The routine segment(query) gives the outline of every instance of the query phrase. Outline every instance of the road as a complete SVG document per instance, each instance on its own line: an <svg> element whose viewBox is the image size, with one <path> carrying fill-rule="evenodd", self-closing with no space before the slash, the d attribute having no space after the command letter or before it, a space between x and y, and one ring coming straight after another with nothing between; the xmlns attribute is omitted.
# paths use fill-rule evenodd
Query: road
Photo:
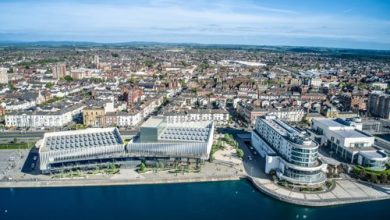
<svg viewBox="0 0 390 220"><path fill-rule="evenodd" d="M0 134L0 138L42 138L45 132L53 132L51 131L33 131L23 132L17 131L19 132L4 132ZM123 135L135 135L139 132L136 130L120 130L120 133Z"/></svg>

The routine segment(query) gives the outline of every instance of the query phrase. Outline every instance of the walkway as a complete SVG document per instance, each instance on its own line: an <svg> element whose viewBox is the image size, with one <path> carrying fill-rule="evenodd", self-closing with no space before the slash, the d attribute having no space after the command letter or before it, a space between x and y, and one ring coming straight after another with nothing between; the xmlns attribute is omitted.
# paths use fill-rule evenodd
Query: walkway
<svg viewBox="0 0 390 220"><path fill-rule="evenodd" d="M283 187L273 182L268 175L264 173L264 159L252 150L240 139L238 141L246 156L244 163L245 171L249 180L262 192L276 199L290 203L295 204L309 206L326 206L359 202L381 200L386 199L390 199L390 189L384 187L363 182L353 179L344 178L335 180L335 186L331 191L325 192L296 192ZM252 160L248 159L247 156L253 158Z"/></svg>

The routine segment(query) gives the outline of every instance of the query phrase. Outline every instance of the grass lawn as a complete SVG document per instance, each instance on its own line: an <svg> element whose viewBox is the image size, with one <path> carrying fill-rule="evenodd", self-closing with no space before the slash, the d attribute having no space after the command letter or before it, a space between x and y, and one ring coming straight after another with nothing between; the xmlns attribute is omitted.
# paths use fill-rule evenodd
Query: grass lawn
<svg viewBox="0 0 390 220"><path fill-rule="evenodd" d="M35 142L33 143L12 143L0 144L0 149L28 149L32 148L35 144Z"/></svg>

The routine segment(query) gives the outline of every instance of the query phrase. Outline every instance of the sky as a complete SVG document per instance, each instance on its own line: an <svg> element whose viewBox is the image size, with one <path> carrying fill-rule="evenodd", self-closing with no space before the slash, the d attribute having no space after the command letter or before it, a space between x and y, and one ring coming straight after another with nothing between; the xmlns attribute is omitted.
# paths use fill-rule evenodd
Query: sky
<svg viewBox="0 0 390 220"><path fill-rule="evenodd" d="M120 0L104 1L100 0L0 0L0 41L85 41L106 43L139 41L152 42L220 44L277 45L300 46L309 46L390 50L390 0L134 0L130 1Z"/></svg>

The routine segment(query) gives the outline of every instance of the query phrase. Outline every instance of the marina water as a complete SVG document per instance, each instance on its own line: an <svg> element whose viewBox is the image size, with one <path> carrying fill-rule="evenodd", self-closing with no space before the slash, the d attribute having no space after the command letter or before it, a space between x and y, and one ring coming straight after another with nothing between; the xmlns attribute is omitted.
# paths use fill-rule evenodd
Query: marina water
<svg viewBox="0 0 390 220"><path fill-rule="evenodd" d="M63 220L92 219L96 220L121 219L168 219L172 220L181 219L222 219L226 220L233 219L242 220L257 219L334 219L390 219L390 200L319 208L311 208L287 204L268 197L259 192L246 180L235 181L179 184L143 185L118 186L84 187L42 188L30 188L0 189L0 220L7 220L16 219Z"/></svg>

